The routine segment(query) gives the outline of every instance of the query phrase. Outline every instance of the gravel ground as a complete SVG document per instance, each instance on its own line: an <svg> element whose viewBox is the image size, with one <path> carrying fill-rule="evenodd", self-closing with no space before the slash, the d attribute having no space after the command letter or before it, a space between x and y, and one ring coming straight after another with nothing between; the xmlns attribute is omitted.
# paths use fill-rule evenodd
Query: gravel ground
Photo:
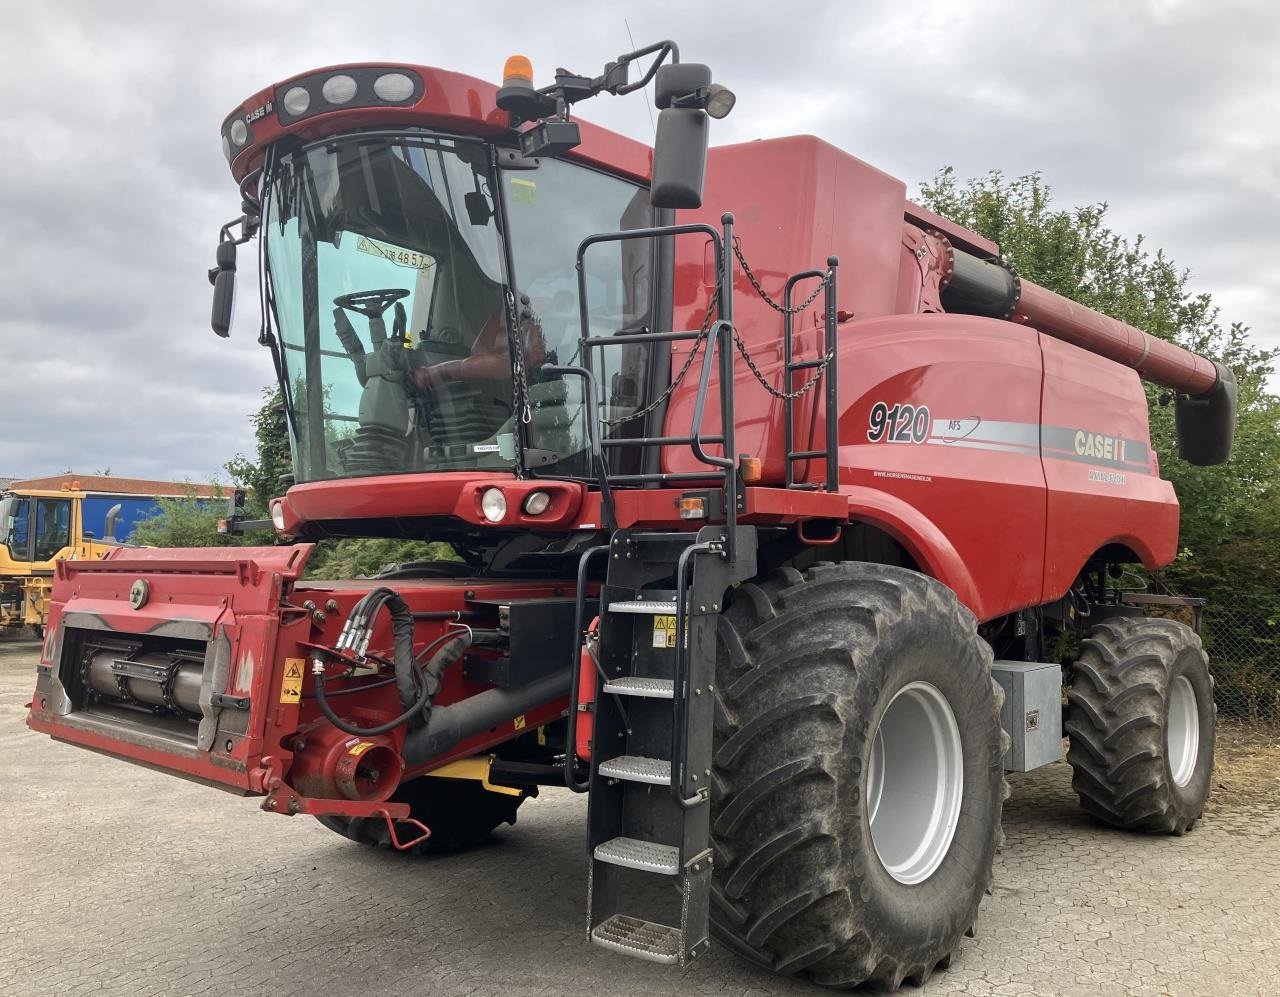
<svg viewBox="0 0 1280 997"><path fill-rule="evenodd" d="M27 730L22 720L33 684L34 644L0 644L0 994L592 994L817 994L816 988L774 977L718 949L684 972L614 956L585 942L585 799L557 790L525 805L518 827L504 829L484 848L442 860L407 860L352 845L308 819L267 815L247 801L50 741ZM1077 811L1065 764L1014 778L994 894L984 903L977 939L965 940L952 967L915 994L1280 994L1280 748L1228 742L1220 749L1219 792L1201 825L1184 838L1149 838L1103 829Z"/></svg>

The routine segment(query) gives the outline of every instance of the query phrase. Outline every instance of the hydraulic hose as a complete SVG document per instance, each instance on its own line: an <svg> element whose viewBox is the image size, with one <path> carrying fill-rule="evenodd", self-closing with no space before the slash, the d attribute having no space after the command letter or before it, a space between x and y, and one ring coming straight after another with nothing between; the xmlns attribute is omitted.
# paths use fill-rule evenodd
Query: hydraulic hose
<svg viewBox="0 0 1280 997"><path fill-rule="evenodd" d="M325 690L325 675L322 668L315 673L315 690L317 706L328 721L338 729L353 736L370 737L385 734L420 717L418 726L425 726L430 715L432 701L440 687L440 678L445 668L459 659L471 642L470 632L450 631L429 644L418 657L419 661L440 645L423 670L412 701L404 712L393 719L373 727L363 728L350 723L338 716L329 703ZM410 646L409 669L417 668ZM397 650L397 672L399 668L400 657ZM410 683L414 681L410 671Z"/></svg>

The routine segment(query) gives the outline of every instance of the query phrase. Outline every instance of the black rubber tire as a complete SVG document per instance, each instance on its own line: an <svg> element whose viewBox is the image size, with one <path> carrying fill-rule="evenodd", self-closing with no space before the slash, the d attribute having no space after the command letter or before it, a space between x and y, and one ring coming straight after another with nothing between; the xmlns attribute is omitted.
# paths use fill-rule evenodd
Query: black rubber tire
<svg viewBox="0 0 1280 997"><path fill-rule="evenodd" d="M784 568L762 584L742 584L719 621L716 725L711 830L715 852L711 926L714 936L737 952L782 974L803 976L821 985L846 988L868 982L895 990L905 980L922 984L936 968L946 968L962 936L972 932L981 899L990 887L1004 799L1009 795L1002 765L1007 740L1000 727L1001 690L991 677L992 650L976 633L976 621L950 589L914 571L869 563L819 564L805 573ZM954 838L940 866L927 880L909 887L888 875L875 850L864 805L868 761L880 717L898 689L922 679L944 693L959 726L964 762L963 802Z"/></svg>
<svg viewBox="0 0 1280 997"><path fill-rule="evenodd" d="M1098 624L1082 643L1080 657L1072 666L1065 728L1070 740L1068 760L1073 769L1073 785L1085 810L1105 822L1125 829L1180 835L1191 829L1202 814L1211 788L1216 720L1212 679L1199 636L1180 622L1154 618L1114 618ZM1200 739L1196 764L1185 786L1174 784L1169 765L1166 734L1170 688L1177 677L1185 675L1195 693Z"/></svg>
<svg viewBox="0 0 1280 997"><path fill-rule="evenodd" d="M403 852L409 855L434 855L459 851L480 843L502 824L515 824L518 808L530 794L514 796L490 792L477 781L421 777L402 784L392 795L391 800L410 804L411 816L428 826L432 833L427 841ZM387 849L392 848L385 818L355 818L323 816L317 818L325 827L361 844ZM411 825L401 825L397 832L403 839L418 834Z"/></svg>

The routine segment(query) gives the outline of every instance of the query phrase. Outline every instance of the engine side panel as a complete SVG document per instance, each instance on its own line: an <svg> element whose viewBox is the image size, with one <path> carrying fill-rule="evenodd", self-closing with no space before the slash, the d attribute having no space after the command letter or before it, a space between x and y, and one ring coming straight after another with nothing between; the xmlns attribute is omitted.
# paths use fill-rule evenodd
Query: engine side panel
<svg viewBox="0 0 1280 997"><path fill-rule="evenodd" d="M1137 373L1087 351L1047 336L1040 336L1044 362L1043 440L1048 509L1044 579L1045 600L1064 595L1088 557L1106 544L1119 543L1131 548L1149 569L1165 565L1176 556L1180 509L1172 485L1159 477L1159 462L1150 445L1146 396Z"/></svg>
<svg viewBox="0 0 1280 997"><path fill-rule="evenodd" d="M841 481L851 496L851 517L876 522L898 537L921 565L953 588L981 620L1041 602L1045 527L1045 482L1039 454L1041 356L1037 333L1007 323L962 316L920 315L858 321L841 325L840 398Z"/></svg>

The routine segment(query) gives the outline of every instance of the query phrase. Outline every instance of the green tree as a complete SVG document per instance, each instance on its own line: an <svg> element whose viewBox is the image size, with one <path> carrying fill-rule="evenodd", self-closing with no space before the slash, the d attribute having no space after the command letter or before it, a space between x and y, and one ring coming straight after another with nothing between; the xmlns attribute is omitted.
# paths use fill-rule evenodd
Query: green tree
<svg viewBox="0 0 1280 997"><path fill-rule="evenodd" d="M1157 583L1169 590L1201 596L1232 611L1232 619L1248 621L1223 642L1280 645L1273 632L1280 614L1280 400L1268 387L1278 351L1260 348L1241 324L1224 325L1210 295L1191 290L1189 272L1179 268L1162 251L1149 249L1143 237L1126 238L1108 227L1106 202L1069 209L1054 207L1051 189L1038 173L1010 179L998 171L963 181L948 167L920 186L923 205L999 243L1003 255L1022 276L1069 298L1232 367L1239 381L1239 418L1232 460L1222 467L1198 468L1177 458L1173 411L1164 389L1148 384L1152 441L1161 457L1161 474L1175 485L1181 504L1180 554L1174 564L1158 574ZM1267 681L1280 693L1280 665L1271 653Z"/></svg>
<svg viewBox="0 0 1280 997"><path fill-rule="evenodd" d="M246 510L250 518L268 518L270 500L283 494L286 489L284 479L294 473L286 423L279 388L271 387L263 389L263 403L250 418L254 428L256 451L255 459L251 460L243 454L238 454L224 465L234 484L248 492Z"/></svg>
<svg viewBox="0 0 1280 997"><path fill-rule="evenodd" d="M196 547L225 546L229 538L218 533L218 521L226 516L226 501L220 487L215 484L213 499L202 499L197 496L194 486L187 483L185 496L178 498L157 498L157 511L151 516L138 522L130 535L130 543L144 546L163 547Z"/></svg>

